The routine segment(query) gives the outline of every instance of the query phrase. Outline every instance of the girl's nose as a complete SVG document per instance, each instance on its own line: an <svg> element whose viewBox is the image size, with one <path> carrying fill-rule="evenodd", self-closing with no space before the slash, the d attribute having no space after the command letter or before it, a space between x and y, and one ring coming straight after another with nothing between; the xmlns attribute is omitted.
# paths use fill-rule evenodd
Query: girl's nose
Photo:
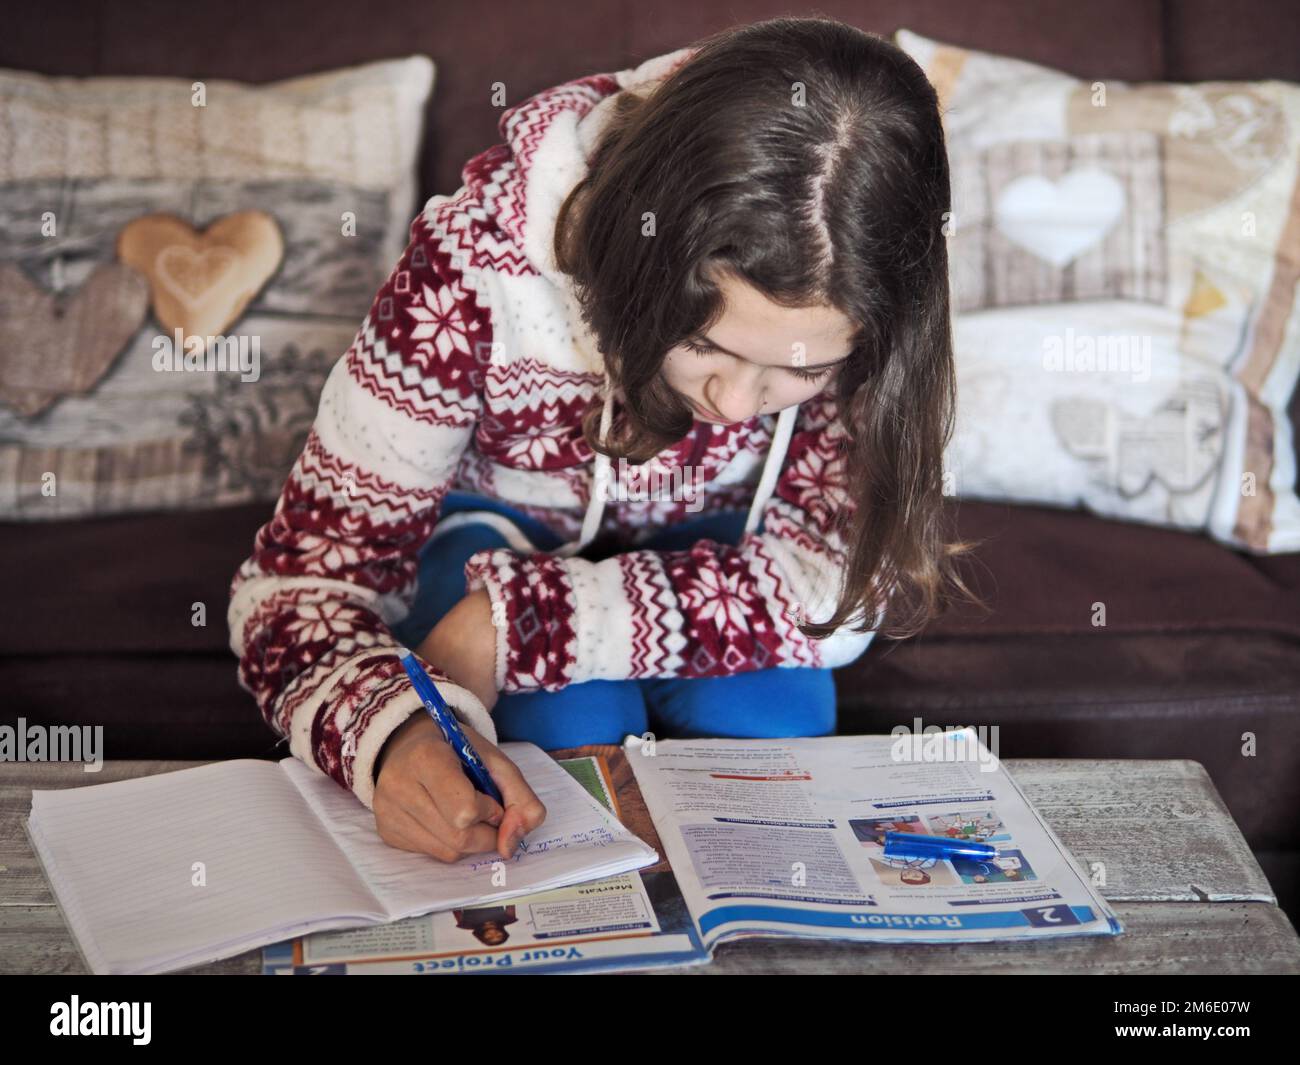
<svg viewBox="0 0 1300 1065"><path fill-rule="evenodd" d="M725 379L715 376L705 389L705 401L731 424L745 421L756 415L761 408L762 400L761 389L756 381L739 378Z"/></svg>

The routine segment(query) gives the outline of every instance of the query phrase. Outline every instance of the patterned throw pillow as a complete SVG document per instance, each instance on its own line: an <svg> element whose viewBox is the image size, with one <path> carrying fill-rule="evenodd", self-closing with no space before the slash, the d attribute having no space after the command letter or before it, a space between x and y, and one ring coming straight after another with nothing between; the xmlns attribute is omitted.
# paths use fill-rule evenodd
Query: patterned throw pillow
<svg viewBox="0 0 1300 1065"><path fill-rule="evenodd" d="M1300 550L1294 431L1286 411L1300 372L1300 86L1277 81L1174 84L1085 81L1029 62L940 44L904 29L894 39L924 70L939 94L952 171L953 216L949 241L959 395L958 428L946 457L955 495L1087 508L1100 515L1204 532L1226 543L1260 553Z"/></svg>
<svg viewBox="0 0 1300 1065"><path fill-rule="evenodd" d="M0 519L36 520L274 500L311 427L325 375L350 343L377 290L404 248L416 204L415 159L435 70L430 58L414 56L265 85L155 78L54 78L0 70Z"/></svg>

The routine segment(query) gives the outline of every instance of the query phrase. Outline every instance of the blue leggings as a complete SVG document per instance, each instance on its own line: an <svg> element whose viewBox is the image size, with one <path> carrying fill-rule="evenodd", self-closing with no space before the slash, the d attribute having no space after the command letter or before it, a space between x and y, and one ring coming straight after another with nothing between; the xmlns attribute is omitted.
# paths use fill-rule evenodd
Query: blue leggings
<svg viewBox="0 0 1300 1065"><path fill-rule="evenodd" d="M502 693L492 712L500 741L525 740L547 750L597 743L621 743L626 735L653 732L658 738L715 737L789 737L833 734L836 716L835 689L830 669L777 667L717 677L595 680L572 684L561 690ZM499 530L485 523L471 522L443 532L421 551L417 595L410 615L392 628L397 639L414 649L465 594L464 564L476 551L509 546ZM705 515L662 530L639 547L654 550L682 550L702 538L736 544L743 529L745 515L737 511ZM453 490L445 497L439 517L464 510L487 510L505 516L541 550L552 550L563 542L552 530L499 500Z"/></svg>

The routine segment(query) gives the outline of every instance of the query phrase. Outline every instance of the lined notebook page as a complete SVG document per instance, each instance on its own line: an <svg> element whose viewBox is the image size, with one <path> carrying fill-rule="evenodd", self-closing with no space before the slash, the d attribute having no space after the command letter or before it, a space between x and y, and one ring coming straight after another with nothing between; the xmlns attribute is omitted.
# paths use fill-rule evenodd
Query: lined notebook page
<svg viewBox="0 0 1300 1065"><path fill-rule="evenodd" d="M379 904L278 764L254 760L236 760L164 774L78 788L33 791L30 832L66 916L94 971L132 972L155 971L216 959L287 938L289 932L317 919L333 919L315 927L346 927L384 919ZM195 862L204 866L206 886L193 886ZM331 780L325 783L347 797Z"/></svg>
<svg viewBox="0 0 1300 1065"><path fill-rule="evenodd" d="M494 851L449 863L386 845L376 833L373 814L332 781L311 770L293 757L279 763L296 783L393 919L513 896L599 878L653 864L659 855L631 833L551 757L532 743L514 742L500 745L548 810L545 822L525 838L526 848L506 862ZM493 884L493 868L499 862L504 868L505 884Z"/></svg>

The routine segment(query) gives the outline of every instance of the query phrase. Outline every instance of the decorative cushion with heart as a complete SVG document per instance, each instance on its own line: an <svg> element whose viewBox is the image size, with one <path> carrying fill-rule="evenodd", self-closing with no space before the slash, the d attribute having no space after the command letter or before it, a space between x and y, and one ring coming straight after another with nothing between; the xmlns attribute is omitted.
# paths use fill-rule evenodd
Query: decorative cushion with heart
<svg viewBox="0 0 1300 1065"><path fill-rule="evenodd" d="M261 86L209 79L199 101L191 78L56 78L0 69L0 104L7 136L22 152L0 152L0 237L7 259L0 271L0 520L42 520L275 500L313 422L325 377L351 345L377 290L408 242L411 219L417 211L415 162L435 70L428 57L411 56ZM175 351L175 330L206 343ZM244 353L257 362L247 373Z"/></svg>
<svg viewBox="0 0 1300 1065"><path fill-rule="evenodd" d="M920 65L938 92L951 168L954 225L948 242L959 390L957 428L945 460L958 496L1086 507L1097 514L1207 533L1228 544L1261 553L1300 550L1297 435L1286 411L1300 371L1300 86L1277 81L1175 85L1078 78L1023 60L951 46L901 29L894 41Z"/></svg>

